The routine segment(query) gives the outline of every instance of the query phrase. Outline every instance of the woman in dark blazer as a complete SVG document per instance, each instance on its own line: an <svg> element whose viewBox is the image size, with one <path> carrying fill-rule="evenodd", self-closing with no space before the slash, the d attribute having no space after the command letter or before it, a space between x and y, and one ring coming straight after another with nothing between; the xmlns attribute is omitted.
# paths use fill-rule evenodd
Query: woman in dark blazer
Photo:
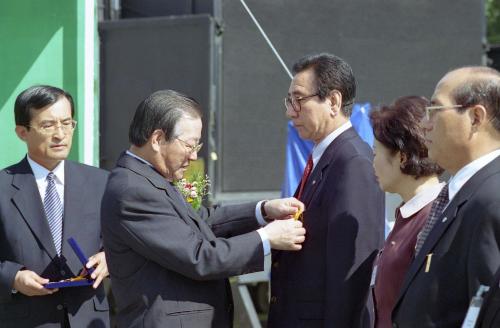
<svg viewBox="0 0 500 328"><path fill-rule="evenodd" d="M438 179L438 174L442 173L442 169L427 158L427 149L424 143L424 132L420 124L425 115L425 106L429 105L428 100L422 97L410 96L399 98L391 105L381 107L371 112L370 116L375 136L374 150L375 154L373 165L381 189L387 192L399 194L403 200L402 204L396 209L394 226L375 262L371 284L375 311L375 328L392 328L391 313L396 301L406 272L415 254L415 246L418 234L422 228L430 211L432 203L439 193L443 186Z"/></svg>

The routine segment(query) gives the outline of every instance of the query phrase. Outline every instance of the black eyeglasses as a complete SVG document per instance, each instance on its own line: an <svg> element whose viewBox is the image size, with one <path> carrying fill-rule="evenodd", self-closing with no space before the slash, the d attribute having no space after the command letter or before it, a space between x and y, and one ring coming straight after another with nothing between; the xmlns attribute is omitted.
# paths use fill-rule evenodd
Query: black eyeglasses
<svg viewBox="0 0 500 328"><path fill-rule="evenodd" d="M301 111L301 101L317 96L319 96L319 92L314 94L306 96L304 96L294 97L296 96L287 95L284 99L284 103L286 110L291 109L297 113Z"/></svg>

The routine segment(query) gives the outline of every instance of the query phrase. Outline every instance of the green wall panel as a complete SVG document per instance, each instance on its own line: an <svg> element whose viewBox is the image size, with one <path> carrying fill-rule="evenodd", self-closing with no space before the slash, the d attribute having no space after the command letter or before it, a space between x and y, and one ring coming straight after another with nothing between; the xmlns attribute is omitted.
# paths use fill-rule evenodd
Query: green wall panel
<svg viewBox="0 0 500 328"><path fill-rule="evenodd" d="M81 159L81 141L79 137L83 126L79 109L83 107L83 81L84 75L81 67L84 59L84 14L85 0L1 0L0 5L0 139L3 146L0 155L0 167L4 167L20 160L25 153L25 145L15 136L13 108L15 98L19 92L34 84L48 84L63 88L73 95L77 109L77 115L76 119L80 121L78 128L74 136L73 147L70 158L77 160Z"/></svg>

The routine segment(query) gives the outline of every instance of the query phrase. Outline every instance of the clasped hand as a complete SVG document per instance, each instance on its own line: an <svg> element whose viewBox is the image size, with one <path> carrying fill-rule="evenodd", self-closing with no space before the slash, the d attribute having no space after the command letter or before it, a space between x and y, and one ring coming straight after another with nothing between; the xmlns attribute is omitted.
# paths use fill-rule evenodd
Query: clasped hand
<svg viewBox="0 0 500 328"><path fill-rule="evenodd" d="M288 198L269 200L264 204L267 217L274 220L263 228L268 236L271 248L281 250L297 251L302 248L302 244L305 240L305 235L306 231L303 227L303 223L294 219L295 215L304 211L304 203L293 197Z"/></svg>
<svg viewBox="0 0 500 328"><path fill-rule="evenodd" d="M276 220L270 223L263 228L268 236L271 248L281 250L297 251L302 248L302 244L305 240L305 235L306 231L301 222L294 219L287 219L285 220Z"/></svg>

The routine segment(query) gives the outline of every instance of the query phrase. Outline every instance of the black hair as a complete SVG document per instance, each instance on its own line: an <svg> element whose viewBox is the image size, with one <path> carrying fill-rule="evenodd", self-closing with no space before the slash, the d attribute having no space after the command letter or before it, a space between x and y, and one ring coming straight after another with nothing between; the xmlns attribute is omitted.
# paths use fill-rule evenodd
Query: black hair
<svg viewBox="0 0 500 328"><path fill-rule="evenodd" d="M15 121L16 125L24 126L29 129L32 116L31 114L31 110L38 110L55 103L63 97L69 101L71 108L71 116L74 117L74 102L72 97L68 92L56 87L45 85L35 85L23 91L17 96L14 107Z"/></svg>
<svg viewBox="0 0 500 328"><path fill-rule="evenodd" d="M294 64L293 69L294 74L296 74L310 68L314 70L316 79L318 96L323 101L332 90L338 90L342 96L342 113L349 118L352 112L352 107L356 94L356 81L352 70L349 64L341 58L329 53L322 53L306 56L300 59Z"/></svg>

